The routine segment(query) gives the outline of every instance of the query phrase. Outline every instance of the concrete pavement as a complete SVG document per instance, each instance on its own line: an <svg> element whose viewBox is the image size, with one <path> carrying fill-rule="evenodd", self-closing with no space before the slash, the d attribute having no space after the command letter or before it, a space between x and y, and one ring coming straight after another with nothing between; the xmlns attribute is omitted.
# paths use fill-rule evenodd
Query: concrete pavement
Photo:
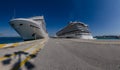
<svg viewBox="0 0 120 70"><path fill-rule="evenodd" d="M109 40L108 42L106 41L107 44L103 44L99 43L95 44L97 43L85 42L80 40L78 41L77 39L77 42L73 39L74 40L70 39L49 39L48 43L45 45L44 49L40 51L38 55L35 59L34 63L35 67L33 70L120 70L120 44L109 44Z"/></svg>
<svg viewBox="0 0 120 70"><path fill-rule="evenodd" d="M33 57L35 57L36 53L43 47L46 40L47 39L42 39L44 40L35 40L32 42L17 46L18 47L11 48L1 49L0 52L1 52L0 55L1 56L0 59L0 66L1 70L19 70L23 69L23 67L25 64L26 63L30 60L32 60Z"/></svg>
<svg viewBox="0 0 120 70"><path fill-rule="evenodd" d="M98 40L89 40L71 39L54 39L50 38L47 42L47 40L39 40L32 43L26 44L25 45L12 48L10 50L6 49L1 49L0 51L0 55L1 57L5 54L16 52L17 55L13 57L9 57L11 58L6 60L8 61L1 61L0 66L1 70L120 70L120 41ZM16 51L21 51L25 49L27 49L27 52L18 52ZM33 45L32 46L32 47L29 46ZM7 56L9 56L8 54ZM8 51L5 51L6 50ZM3 52L5 53L2 53Z"/></svg>

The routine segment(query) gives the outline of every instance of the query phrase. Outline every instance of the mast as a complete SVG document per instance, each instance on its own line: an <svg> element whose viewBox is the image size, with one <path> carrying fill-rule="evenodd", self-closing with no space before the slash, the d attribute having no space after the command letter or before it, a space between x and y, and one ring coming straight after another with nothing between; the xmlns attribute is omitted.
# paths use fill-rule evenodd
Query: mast
<svg viewBox="0 0 120 70"><path fill-rule="evenodd" d="M14 19L16 16L16 12L15 7L13 11L13 15L12 19Z"/></svg>

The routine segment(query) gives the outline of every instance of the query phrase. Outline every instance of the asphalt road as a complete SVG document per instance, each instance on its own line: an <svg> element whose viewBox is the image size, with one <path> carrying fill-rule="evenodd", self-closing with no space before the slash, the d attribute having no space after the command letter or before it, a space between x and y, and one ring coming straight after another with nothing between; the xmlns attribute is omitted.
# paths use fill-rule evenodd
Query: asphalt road
<svg viewBox="0 0 120 70"><path fill-rule="evenodd" d="M28 44L9 49L9 48L2 50L1 48L0 52L0 56L1 56L6 53L11 53L15 51L22 51L22 49L28 48L29 55L28 53L26 56L26 52L20 52L16 55L18 56L10 57L12 59L7 59L7 61L0 61L0 70L120 70L120 41L115 40L117 41L110 40L112 41L106 40L89 40L71 39L54 39L50 38L49 40L45 42L45 43L40 40L37 41L30 44ZM35 55L30 56L32 52L33 53L35 52L37 51L37 53L35 53ZM30 47L31 45L35 45L31 47ZM0 60L3 60L1 57ZM38 51L39 49L39 53ZM43 44L40 44L41 43ZM43 46L45 47L42 47Z"/></svg>
<svg viewBox="0 0 120 70"><path fill-rule="evenodd" d="M119 43L115 44L106 41L105 40L106 44L104 42L102 43L98 41L99 42L93 41L91 43L89 39L89 41L85 40L81 40L75 39L77 40L67 39L49 39L47 43L43 49L38 53L36 58L35 59L34 63L33 63L35 67L34 66L33 70L120 70L120 41L115 41Z"/></svg>

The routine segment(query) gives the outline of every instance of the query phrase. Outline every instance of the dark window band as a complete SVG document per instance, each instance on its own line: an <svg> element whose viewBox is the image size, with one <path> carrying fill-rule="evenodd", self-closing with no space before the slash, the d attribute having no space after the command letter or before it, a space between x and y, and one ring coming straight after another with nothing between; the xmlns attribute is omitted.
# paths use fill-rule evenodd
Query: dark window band
<svg viewBox="0 0 120 70"><path fill-rule="evenodd" d="M40 28L33 25L30 25L30 27L32 27L40 29Z"/></svg>

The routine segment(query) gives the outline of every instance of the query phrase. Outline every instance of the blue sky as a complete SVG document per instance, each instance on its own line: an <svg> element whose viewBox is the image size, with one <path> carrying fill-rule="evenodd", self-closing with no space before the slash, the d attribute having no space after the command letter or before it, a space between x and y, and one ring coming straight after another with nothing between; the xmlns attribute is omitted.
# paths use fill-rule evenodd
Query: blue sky
<svg viewBox="0 0 120 70"><path fill-rule="evenodd" d="M18 35L14 30L11 26L10 28L9 22L10 18L11 20L14 14L14 8L16 12L15 18L23 17L30 17L35 16L44 15L47 26L47 31L48 31L50 35L55 35L56 32L68 24L69 21L80 21L85 23L89 25L89 28L94 36L97 35L120 35L120 0L0 0L0 35L3 36L18 36Z"/></svg>

